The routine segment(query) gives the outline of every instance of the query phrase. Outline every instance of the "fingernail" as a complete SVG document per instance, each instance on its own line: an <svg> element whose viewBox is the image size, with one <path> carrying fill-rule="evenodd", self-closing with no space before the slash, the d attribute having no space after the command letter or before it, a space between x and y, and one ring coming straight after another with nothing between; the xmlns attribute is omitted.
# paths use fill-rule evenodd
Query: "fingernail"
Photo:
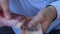
<svg viewBox="0 0 60 34"><path fill-rule="evenodd" d="M31 28L32 26L32 24L28 24L28 28Z"/></svg>

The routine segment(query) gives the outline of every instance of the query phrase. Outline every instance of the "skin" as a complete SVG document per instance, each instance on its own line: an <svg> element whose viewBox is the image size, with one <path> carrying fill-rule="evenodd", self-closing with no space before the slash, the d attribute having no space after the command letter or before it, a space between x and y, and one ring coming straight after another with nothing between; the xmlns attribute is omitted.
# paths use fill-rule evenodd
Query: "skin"
<svg viewBox="0 0 60 34"><path fill-rule="evenodd" d="M16 22L17 24L19 20L21 20L21 16L17 14L11 13L10 14L9 4L8 0L0 0L0 12L4 12L2 13L4 14L0 15L0 27L7 26L12 26L16 24ZM19 16L20 18L18 20L18 18ZM4 16L4 17L1 16L5 15ZM11 14L12 14L12 15L11 16ZM12 21L13 21L13 22L12 23ZM10 23L9 24L9 22L10 22ZM14 23L14 24L13 25L13 23ZM1 26L1 24L2 24L2 25ZM17 17L17 16L18 16L18 17Z"/></svg>
<svg viewBox="0 0 60 34"><path fill-rule="evenodd" d="M31 28L39 24L40 22L42 24L43 32L45 32L52 22L55 18L56 18L57 14L55 7L51 6L47 7L39 11L37 15L33 16L33 19L32 17L28 24L28 27ZM10 8L9 10L8 0L0 0L0 6L3 10L5 18L10 19L11 17ZM2 20L2 22L3 22L3 21Z"/></svg>
<svg viewBox="0 0 60 34"><path fill-rule="evenodd" d="M31 28L39 24L39 23L42 24L43 32L45 32L52 22L56 17L57 15L56 9L52 6L48 6L50 7L45 8L38 12L38 14L32 18L33 19L29 22L28 27Z"/></svg>
<svg viewBox="0 0 60 34"><path fill-rule="evenodd" d="M0 0L0 6L3 10L5 18L10 19L11 17L11 15L9 7L8 0Z"/></svg>

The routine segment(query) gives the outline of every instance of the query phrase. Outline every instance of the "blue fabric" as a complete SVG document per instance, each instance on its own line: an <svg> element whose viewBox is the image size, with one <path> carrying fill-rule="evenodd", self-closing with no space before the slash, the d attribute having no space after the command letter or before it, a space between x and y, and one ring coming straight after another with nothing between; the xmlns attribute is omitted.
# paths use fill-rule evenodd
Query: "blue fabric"
<svg viewBox="0 0 60 34"><path fill-rule="evenodd" d="M55 26L55 29L60 29L60 0L58 0L50 4L51 5L55 7L57 11L57 16L56 20L52 22L51 26L48 28L47 33L50 32Z"/></svg>
<svg viewBox="0 0 60 34"><path fill-rule="evenodd" d="M21 28L16 28L12 27L13 31L14 29L15 34L22 34L22 32Z"/></svg>
<svg viewBox="0 0 60 34"><path fill-rule="evenodd" d="M19 14L31 17L32 16L36 15L39 11L40 10L44 8L46 8L46 6L51 5L55 7L57 11L57 16L56 20L52 22L50 26L46 32L46 33L50 32L54 27L56 29L60 27L59 23L60 25L60 0L9 0L9 5L11 12L18 14Z"/></svg>
<svg viewBox="0 0 60 34"><path fill-rule="evenodd" d="M36 15L36 14L38 10L39 9L37 9L29 4L27 0L9 0L9 7L10 5L11 12L23 15L31 17L32 16Z"/></svg>
<svg viewBox="0 0 60 34"><path fill-rule="evenodd" d="M60 5L60 0L57 1L50 4L53 5L57 10L57 16L58 14L57 19L60 19L60 7L59 9ZM60 29L60 25L59 23L56 27L56 29Z"/></svg>

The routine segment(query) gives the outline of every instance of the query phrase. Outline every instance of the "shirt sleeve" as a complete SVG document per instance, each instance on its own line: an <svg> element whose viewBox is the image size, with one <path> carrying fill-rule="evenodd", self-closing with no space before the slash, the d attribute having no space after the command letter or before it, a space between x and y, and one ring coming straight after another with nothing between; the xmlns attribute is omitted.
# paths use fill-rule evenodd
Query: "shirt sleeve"
<svg viewBox="0 0 60 34"><path fill-rule="evenodd" d="M57 12L57 19L56 17L55 21L53 21L46 32L47 33L48 33L55 27L59 24L60 24L60 0L56 0L58 1L53 2L50 4L48 5L54 6L56 8Z"/></svg>

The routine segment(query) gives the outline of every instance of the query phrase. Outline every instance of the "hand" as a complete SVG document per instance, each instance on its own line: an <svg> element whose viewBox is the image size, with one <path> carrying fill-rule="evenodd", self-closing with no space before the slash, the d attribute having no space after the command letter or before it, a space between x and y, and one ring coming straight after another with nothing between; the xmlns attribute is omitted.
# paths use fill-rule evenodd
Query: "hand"
<svg viewBox="0 0 60 34"><path fill-rule="evenodd" d="M6 25L7 26L11 26L15 23L17 23L17 21L15 19L19 20L15 17L18 17L18 15L14 14L11 15L9 7L9 2L8 1L10 0L0 0L0 23L2 23ZM2 17L3 15L4 13L4 17ZM19 21L21 18L20 16ZM2 11L2 12L1 13L1 11ZM2 13L3 13L3 14L2 15ZM7 18L7 19L6 20L6 18ZM13 19L10 19L11 18ZM12 22L13 22L13 23L12 24Z"/></svg>
<svg viewBox="0 0 60 34"><path fill-rule="evenodd" d="M0 21L4 26L12 26L16 25L17 22L18 24L18 20L11 19L9 20L3 17L2 18L1 16Z"/></svg>
<svg viewBox="0 0 60 34"><path fill-rule="evenodd" d="M10 0L0 0L0 9L2 9L4 14L5 18L10 19L11 17L11 15L9 7L9 2L8 1Z"/></svg>
<svg viewBox="0 0 60 34"><path fill-rule="evenodd" d="M2 25L5 26L14 26L18 23L19 23L21 19L22 21L23 16L21 15L16 14L12 13L12 17L14 18L10 19L7 19L3 17L0 17L0 23L4 24Z"/></svg>
<svg viewBox="0 0 60 34"><path fill-rule="evenodd" d="M33 19L29 22L28 27L31 28L39 24L40 22L42 25L43 31L44 33L55 18L56 18L57 14L57 13L54 7L52 6L50 6L38 12L38 14L32 18Z"/></svg>
<svg viewBox="0 0 60 34"><path fill-rule="evenodd" d="M18 21L22 20L23 16L24 15L19 15L14 13L10 13L12 14L11 17L12 15L12 19L6 19L3 14L3 11L0 5L0 27L7 26L12 26L17 25L15 24L19 22Z"/></svg>

